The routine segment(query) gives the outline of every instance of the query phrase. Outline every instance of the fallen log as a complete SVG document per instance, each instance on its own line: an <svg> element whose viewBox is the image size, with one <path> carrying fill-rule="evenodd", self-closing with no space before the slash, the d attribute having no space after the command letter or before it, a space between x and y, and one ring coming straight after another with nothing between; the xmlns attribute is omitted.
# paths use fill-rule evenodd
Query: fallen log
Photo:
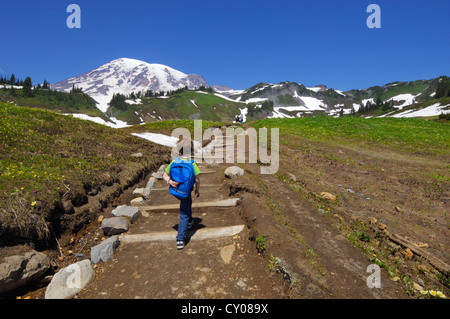
<svg viewBox="0 0 450 319"><path fill-rule="evenodd" d="M397 234L388 234L388 237L393 241L405 247L410 249L411 251L427 260L432 265L438 270L442 272L450 272L450 266L432 254L423 250L423 249L419 247L414 243L404 238Z"/></svg>

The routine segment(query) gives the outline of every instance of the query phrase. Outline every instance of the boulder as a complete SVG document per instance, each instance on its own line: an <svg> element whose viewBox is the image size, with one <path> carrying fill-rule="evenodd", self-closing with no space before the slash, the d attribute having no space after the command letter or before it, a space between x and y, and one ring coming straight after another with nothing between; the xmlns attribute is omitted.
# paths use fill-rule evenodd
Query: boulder
<svg viewBox="0 0 450 319"><path fill-rule="evenodd" d="M226 178L233 178L244 175L244 170L241 168L237 166L231 166L227 168L224 173Z"/></svg>
<svg viewBox="0 0 450 319"><path fill-rule="evenodd" d="M67 299L71 298L81 291L89 282L93 277L95 273L90 261L85 259L60 270L53 277L45 292L45 299Z"/></svg>
<svg viewBox="0 0 450 319"><path fill-rule="evenodd" d="M156 178L157 179L162 179L163 177L163 175L165 171L165 169L167 165L163 164L163 166L162 164L156 173L152 173L152 177Z"/></svg>
<svg viewBox="0 0 450 319"><path fill-rule="evenodd" d="M287 173L287 178L294 182L298 181L297 180L296 176L295 175L291 173Z"/></svg>
<svg viewBox="0 0 450 319"><path fill-rule="evenodd" d="M91 261L95 264L99 263L101 261L106 262L113 259L116 248L118 247L120 243L119 238L118 236L113 236L103 241L102 243L91 248Z"/></svg>
<svg viewBox="0 0 450 319"><path fill-rule="evenodd" d="M122 217L114 217L110 218L104 218L102 222L102 226L101 227L106 235L115 235L128 231L129 227L129 222L126 218Z"/></svg>
<svg viewBox="0 0 450 319"><path fill-rule="evenodd" d="M137 188L133 191L133 195L138 198L141 197L147 200L150 198L151 188Z"/></svg>
<svg viewBox="0 0 450 319"><path fill-rule="evenodd" d="M133 207L137 207L140 206L145 205L145 200L141 197L137 197L139 198L136 198L130 201L130 205Z"/></svg>
<svg viewBox="0 0 450 319"><path fill-rule="evenodd" d="M143 154L139 152L138 153L134 153L129 156L137 158L142 158L143 156Z"/></svg>
<svg viewBox="0 0 450 319"><path fill-rule="evenodd" d="M401 252L404 256L405 258L410 259L412 258L414 254L412 252L409 248L407 248Z"/></svg>
<svg viewBox="0 0 450 319"><path fill-rule="evenodd" d="M157 180L155 177L150 177L150 178L146 185L146 188L152 189Z"/></svg>
<svg viewBox="0 0 450 319"><path fill-rule="evenodd" d="M130 219L131 223L135 222L138 217L140 216L140 212L138 207L134 207L126 205L121 205L117 207L111 212L113 216L118 217L126 217Z"/></svg>
<svg viewBox="0 0 450 319"><path fill-rule="evenodd" d="M330 193L326 192L322 192L321 191L320 196L324 199L332 201L336 201L336 196Z"/></svg>
<svg viewBox="0 0 450 319"><path fill-rule="evenodd" d="M26 285L37 279L44 274L50 268L50 259L44 254L33 250L22 255L16 255L4 258L3 261L0 265L0 294Z"/></svg>

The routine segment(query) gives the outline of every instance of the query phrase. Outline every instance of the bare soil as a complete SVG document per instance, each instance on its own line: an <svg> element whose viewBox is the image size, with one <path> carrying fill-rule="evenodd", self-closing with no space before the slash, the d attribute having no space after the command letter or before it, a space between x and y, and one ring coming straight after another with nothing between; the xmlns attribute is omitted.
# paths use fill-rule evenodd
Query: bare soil
<svg viewBox="0 0 450 319"><path fill-rule="evenodd" d="M200 208L193 211L197 229L246 224L245 230L234 237L188 242L183 250L176 250L175 236L173 242L120 244L112 261L95 266L96 275L89 285L75 297L81 299L152 299L198 298L277 299L293 298L306 299L398 299L419 297L420 293L412 287L415 282L427 289L438 289L449 295L444 276L426 260L414 254L410 259L403 253L406 248L391 242L387 232L399 234L418 244L427 244L427 251L445 262L449 263L448 211L450 194L447 183L429 179L428 172L442 173L448 163L418 154L408 155L386 150L377 151L354 147L333 147L318 143L310 143L306 148L293 149L282 146L279 173L272 175L260 175L260 164L236 164L246 170L244 175L231 180L225 178L223 172L230 164L201 164L203 169L214 169L215 173L201 175L201 184L218 184L217 188L201 188L201 196L193 201L209 201L234 197L240 197L239 206L224 208ZM55 270L67 263L89 257L89 249L101 240L103 236L99 222L95 220L71 239L67 238L62 246L66 259L61 263L54 254ZM178 211L157 211L141 217L130 227L129 234L175 230L178 224ZM114 206L130 203L133 188L145 186L148 176L126 191L101 213L108 218ZM368 288L368 266L375 263L381 265L381 288ZM164 191L153 192L147 204L177 203L176 199ZM45 291L43 287L21 297L42 298ZM322 191L336 195L336 201L325 200L319 195ZM368 221L370 216L378 222L372 226ZM76 257L75 253L82 253L84 257ZM160 182L156 187L165 186Z"/></svg>

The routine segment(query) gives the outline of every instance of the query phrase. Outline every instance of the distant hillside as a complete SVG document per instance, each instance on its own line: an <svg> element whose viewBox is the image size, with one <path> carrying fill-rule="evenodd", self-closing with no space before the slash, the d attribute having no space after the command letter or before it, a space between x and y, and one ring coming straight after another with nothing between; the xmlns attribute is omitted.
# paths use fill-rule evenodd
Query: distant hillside
<svg viewBox="0 0 450 319"><path fill-rule="evenodd" d="M110 107L105 114L118 119L132 125L163 120L178 119L198 119L210 121L227 122L232 122L236 115L241 114L240 108L245 107L245 104L230 100L212 93L201 91L193 91L187 90L170 96L150 97L144 97L125 100L126 104L125 108Z"/></svg>
<svg viewBox="0 0 450 319"><path fill-rule="evenodd" d="M365 116L378 116L401 110L405 107L420 109L431 105L424 102L436 99L436 93L439 83L447 83L448 77L440 77L429 80L421 80L410 82L397 82L389 83L383 86L376 86L365 89L345 91L328 88L323 84L313 87L309 87L293 82L283 82L276 84L260 83L239 93L230 95L230 98L243 102L249 105L254 104L258 108L263 109L263 103L269 101L273 104L273 111L269 115L266 111L255 115L254 118L291 118L308 116L323 115L337 116L355 113L367 107L370 112L364 112ZM449 111L445 100L434 102L439 104L434 111L428 110L425 114L437 115L441 112L448 113ZM443 91L450 92L445 87Z"/></svg>
<svg viewBox="0 0 450 319"><path fill-rule="evenodd" d="M36 108L51 110L60 113L82 113L90 116L102 118L105 122L110 120L97 108L95 100L88 95L80 91L68 92L66 93L48 89L43 89L36 86L31 90L31 94L24 94L23 88L22 86L0 85L0 102L12 102L18 105Z"/></svg>

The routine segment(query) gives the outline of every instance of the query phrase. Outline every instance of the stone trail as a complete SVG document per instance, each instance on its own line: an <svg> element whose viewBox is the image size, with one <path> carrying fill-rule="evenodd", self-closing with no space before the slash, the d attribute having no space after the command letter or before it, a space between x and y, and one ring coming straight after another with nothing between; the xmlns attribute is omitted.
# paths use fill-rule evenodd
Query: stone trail
<svg viewBox="0 0 450 319"><path fill-rule="evenodd" d="M113 235L91 250L91 261L96 267L96 273L93 280L77 293L77 298L243 298L280 298L284 296L279 288L274 285L268 274L268 267L258 255L253 244L248 239L248 232L239 213L239 198L229 198L228 194L229 190L225 187L223 172L230 164L199 163L201 184L199 198L193 197L193 207L194 227L189 232L184 250L176 250L176 236L179 219L179 201L169 194L167 185L161 180L165 167L161 166L151 177L145 187L133 190L135 198L127 205L118 206L112 213L111 217L104 218L102 225L107 224L114 218L120 218L128 222L128 226L116 230ZM111 235L111 228L104 228L105 236ZM75 295L64 294L67 299Z"/></svg>

